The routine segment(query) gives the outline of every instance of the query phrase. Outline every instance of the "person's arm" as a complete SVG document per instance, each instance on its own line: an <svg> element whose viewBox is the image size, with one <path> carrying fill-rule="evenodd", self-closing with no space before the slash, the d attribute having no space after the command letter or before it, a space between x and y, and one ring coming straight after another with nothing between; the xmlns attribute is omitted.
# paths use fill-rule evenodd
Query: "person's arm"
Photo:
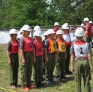
<svg viewBox="0 0 93 92"><path fill-rule="evenodd" d="M22 64L26 64L25 63L24 51L23 48L24 50L24 40L23 37L20 41L20 53L22 60Z"/></svg>
<svg viewBox="0 0 93 92"><path fill-rule="evenodd" d="M70 56L71 66L71 70L73 74L74 72L74 48L73 44L74 46L73 42L70 49L71 58Z"/></svg>
<svg viewBox="0 0 93 92"><path fill-rule="evenodd" d="M91 47L88 42L89 47L88 45L88 58L90 67L90 71L92 71L92 55L91 52L92 54Z"/></svg>
<svg viewBox="0 0 93 92"><path fill-rule="evenodd" d="M7 47L7 52L8 64L11 65L11 60L10 56L11 52L10 53L11 49L11 42L8 42Z"/></svg>
<svg viewBox="0 0 93 92"><path fill-rule="evenodd" d="M7 50L7 54L8 60L8 64L11 65L11 61L10 56L11 53Z"/></svg>
<svg viewBox="0 0 93 92"><path fill-rule="evenodd" d="M74 72L74 56L75 55L71 54L71 59L70 57L71 65L71 70L73 74Z"/></svg>
<svg viewBox="0 0 93 92"><path fill-rule="evenodd" d="M35 51L35 42L34 45L33 53L34 59L33 57L34 60L34 64L36 62Z"/></svg>
<svg viewBox="0 0 93 92"><path fill-rule="evenodd" d="M44 49L45 47L45 59L47 63L48 61L47 50L48 44L48 40L45 40Z"/></svg>
<svg viewBox="0 0 93 92"><path fill-rule="evenodd" d="M47 48L45 48L45 59L47 63L48 61L47 50Z"/></svg>
<svg viewBox="0 0 93 92"><path fill-rule="evenodd" d="M86 39L88 35L87 32L88 34L88 26L86 25L85 27L86 31L85 29L85 34L83 38L84 39Z"/></svg>
<svg viewBox="0 0 93 92"><path fill-rule="evenodd" d="M91 54L88 54L88 58L90 67L90 71L92 71L92 58Z"/></svg>

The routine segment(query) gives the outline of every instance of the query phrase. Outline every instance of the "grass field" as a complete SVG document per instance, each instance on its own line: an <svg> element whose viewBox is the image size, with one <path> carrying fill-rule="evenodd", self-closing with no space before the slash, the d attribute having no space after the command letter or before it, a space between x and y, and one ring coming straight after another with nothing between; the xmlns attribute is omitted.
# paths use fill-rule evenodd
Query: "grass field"
<svg viewBox="0 0 93 92"><path fill-rule="evenodd" d="M6 54L6 45L0 45L0 92L14 92L12 91L11 90L9 84L10 83L9 74L9 67L7 62L8 62ZM67 75L67 81L63 81L57 82L56 83L52 85L47 85L46 82L44 88L36 89L28 91L31 92L75 92L76 88L75 90L75 86L74 75ZM22 85L21 84L21 80L20 71L20 66L19 69L18 84ZM23 92L22 87L18 87L15 91L16 92ZM92 79L91 82L91 89L92 91L90 92L93 92L93 81ZM84 88L82 84L82 92L84 92ZM91 74L92 78L93 79L93 74ZM4 90L7 89L6 91Z"/></svg>

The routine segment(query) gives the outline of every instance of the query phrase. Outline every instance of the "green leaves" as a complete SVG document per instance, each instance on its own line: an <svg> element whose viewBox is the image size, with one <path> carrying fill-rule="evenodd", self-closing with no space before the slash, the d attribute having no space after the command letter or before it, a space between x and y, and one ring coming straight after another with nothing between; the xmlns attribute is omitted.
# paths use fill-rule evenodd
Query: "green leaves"
<svg viewBox="0 0 93 92"><path fill-rule="evenodd" d="M52 25L57 21L61 24L65 23L63 22L68 22L70 24L75 24L73 23L81 24L82 21L84 17L89 17L92 21L93 17L92 18L93 10L93 0L76 0L78 1L74 0L51 0L51 3L47 3L46 0L4 0L6 2L2 2L4 1L2 0L0 0L0 27L3 28L20 27L24 25L24 24L28 24L32 26L38 25L43 26Z"/></svg>

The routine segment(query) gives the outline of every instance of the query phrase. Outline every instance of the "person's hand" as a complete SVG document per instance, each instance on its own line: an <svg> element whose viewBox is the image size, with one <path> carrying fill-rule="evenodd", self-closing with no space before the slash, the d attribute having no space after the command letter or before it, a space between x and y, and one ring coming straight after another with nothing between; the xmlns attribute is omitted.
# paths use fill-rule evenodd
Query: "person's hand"
<svg viewBox="0 0 93 92"><path fill-rule="evenodd" d="M90 66L90 72L92 72L92 66Z"/></svg>
<svg viewBox="0 0 93 92"><path fill-rule="evenodd" d="M74 73L74 67L71 67L71 72Z"/></svg>
<svg viewBox="0 0 93 92"><path fill-rule="evenodd" d="M61 59L60 58L57 54L56 59L57 61Z"/></svg>
<svg viewBox="0 0 93 92"><path fill-rule="evenodd" d="M48 59L48 57L45 57L46 62L50 61Z"/></svg>
<svg viewBox="0 0 93 92"><path fill-rule="evenodd" d="M36 58L34 56L34 64L36 62Z"/></svg>
<svg viewBox="0 0 93 92"><path fill-rule="evenodd" d="M8 65L11 65L11 60L9 60L8 63Z"/></svg>
<svg viewBox="0 0 93 92"><path fill-rule="evenodd" d="M25 59L22 59L22 64L25 64Z"/></svg>

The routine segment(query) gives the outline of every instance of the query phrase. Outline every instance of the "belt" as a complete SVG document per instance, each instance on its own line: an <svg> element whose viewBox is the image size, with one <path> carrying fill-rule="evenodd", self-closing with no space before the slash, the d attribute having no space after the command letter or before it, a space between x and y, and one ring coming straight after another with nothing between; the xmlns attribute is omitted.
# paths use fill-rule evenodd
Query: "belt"
<svg viewBox="0 0 93 92"><path fill-rule="evenodd" d="M24 53L32 53L34 51L28 52L24 51Z"/></svg>
<svg viewBox="0 0 93 92"><path fill-rule="evenodd" d="M18 53L12 53L10 54L17 55L18 55Z"/></svg>
<svg viewBox="0 0 93 92"><path fill-rule="evenodd" d="M74 60L83 60L81 61L85 60L88 60L88 58L78 58Z"/></svg>
<svg viewBox="0 0 93 92"><path fill-rule="evenodd" d="M57 53L55 52L53 53L46 53L48 54L55 55Z"/></svg>

